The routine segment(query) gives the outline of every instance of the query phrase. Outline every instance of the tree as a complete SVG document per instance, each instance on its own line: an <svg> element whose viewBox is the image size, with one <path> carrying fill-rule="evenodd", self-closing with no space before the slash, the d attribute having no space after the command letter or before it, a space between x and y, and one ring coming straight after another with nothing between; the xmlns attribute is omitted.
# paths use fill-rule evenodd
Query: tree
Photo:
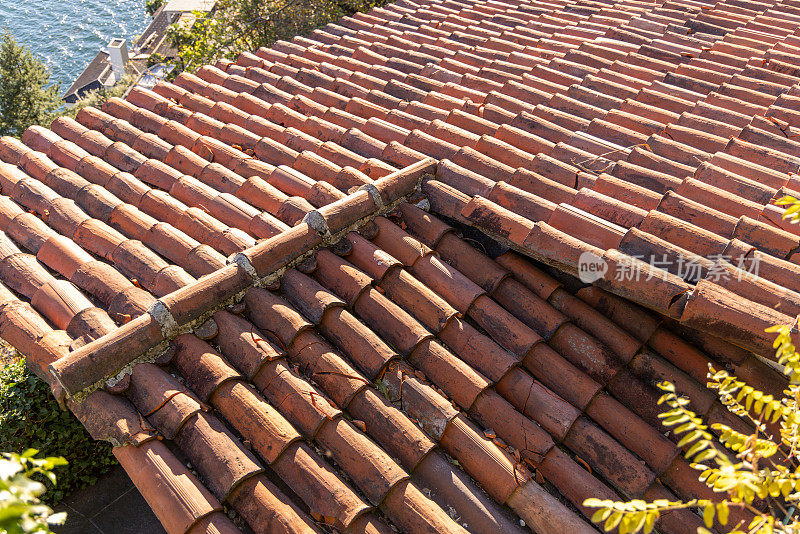
<svg viewBox="0 0 800 534"><path fill-rule="evenodd" d="M66 459L57 457L36 458L38 451L34 449L29 449L21 454L3 453L0 457L0 532L7 534L51 534L50 526L64 523L65 513L54 514L50 508L38 499L45 492L45 486L32 478L40 475L46 477L55 485L56 477L52 471L55 467L66 465Z"/></svg>
<svg viewBox="0 0 800 534"><path fill-rule="evenodd" d="M45 124L52 118L53 114L63 103L60 98L60 85L50 83L50 75L46 66L32 54L28 48L17 43L9 33L4 33L0 42L0 135L9 135L20 136L28 126L35 124Z"/></svg>
<svg viewBox="0 0 800 534"><path fill-rule="evenodd" d="M168 35L172 43L178 50L181 63L177 71L190 70L201 65L209 64L220 58L234 59L241 51L254 51L263 46L268 46L278 40L291 38L308 32L319 26L335 21L344 16L367 10L377 5L381 5L387 0L219 0L212 13L194 12L196 18L193 23L177 23L170 27Z"/></svg>
<svg viewBox="0 0 800 534"><path fill-rule="evenodd" d="M156 12L160 8L165 4L165 0L145 0L145 11L152 17Z"/></svg>
<svg viewBox="0 0 800 534"><path fill-rule="evenodd" d="M675 427L674 433L683 435L677 447L685 447L685 456L699 473L699 479L720 498L677 501L660 500L649 503L642 500L615 502L611 500L587 499L583 505L597 509L591 520L602 524L607 532L619 528L620 534L652 531L661 513L680 508L696 509L701 512L706 526L710 529L716 524L733 534L800 534L800 387L800 355L792 339L800 323L800 316L790 325L776 325L766 330L777 334L774 344L777 359L790 382L780 399L758 390L726 372L709 368L707 387L716 391L722 404L734 414L749 420L755 430L750 434L743 434L723 424L712 424L710 428L717 433L716 439L698 415L688 409L689 400L676 394L675 386L667 381L658 385L664 392L658 403L667 405L670 409L659 416L665 426ZM800 221L800 199L785 195L774 203L786 207L783 218L795 223ZM728 525L730 508L744 508L752 514L752 521ZM757 497L762 501L759 507L752 505Z"/></svg>

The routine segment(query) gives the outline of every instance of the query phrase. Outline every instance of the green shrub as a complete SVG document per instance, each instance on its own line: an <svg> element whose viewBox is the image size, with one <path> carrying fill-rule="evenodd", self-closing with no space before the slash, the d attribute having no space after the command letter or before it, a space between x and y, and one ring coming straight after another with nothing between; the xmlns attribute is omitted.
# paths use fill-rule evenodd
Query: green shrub
<svg viewBox="0 0 800 534"><path fill-rule="evenodd" d="M126 75L112 86L99 88L88 92L79 98L77 102L70 106L63 106L61 110L52 117L66 116L74 119L79 111L84 108L90 106L99 108L112 97L123 97L135 81L134 76Z"/></svg>
<svg viewBox="0 0 800 534"><path fill-rule="evenodd" d="M37 458L38 451L29 448L21 454L13 453L1 453L0 458L0 532L7 534L52 534L50 526L63 524L67 514L63 512L54 514L52 509L41 502L40 498L45 490L45 485L33 479L45 478L53 484L57 483L54 468L68 464L64 458Z"/></svg>
<svg viewBox="0 0 800 534"><path fill-rule="evenodd" d="M165 3L165 0L145 0L145 11L152 17L158 9Z"/></svg>
<svg viewBox="0 0 800 534"><path fill-rule="evenodd" d="M6 364L0 371L0 451L24 450L30 448L39 450L46 457L65 457L70 466L59 473L57 488L49 487L43 499L52 504L58 502L74 491L95 483L99 476L109 471L116 463L109 443L93 440L72 413L61 409L53 397L47 384L27 370L22 359Z"/></svg>
<svg viewBox="0 0 800 534"><path fill-rule="evenodd" d="M160 53L154 52L147 58L146 65L149 68L155 65L167 62L166 58Z"/></svg>

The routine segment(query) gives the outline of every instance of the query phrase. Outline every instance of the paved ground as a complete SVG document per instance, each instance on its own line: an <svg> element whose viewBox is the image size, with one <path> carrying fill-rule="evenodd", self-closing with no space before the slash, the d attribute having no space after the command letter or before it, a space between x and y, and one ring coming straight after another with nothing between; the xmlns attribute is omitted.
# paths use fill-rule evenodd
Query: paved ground
<svg viewBox="0 0 800 534"><path fill-rule="evenodd" d="M145 501L128 477L122 468L118 467L98 481L94 486L86 488L71 495L56 507L55 511L67 511L68 517L65 525L52 529L58 534L161 534L165 532Z"/></svg>

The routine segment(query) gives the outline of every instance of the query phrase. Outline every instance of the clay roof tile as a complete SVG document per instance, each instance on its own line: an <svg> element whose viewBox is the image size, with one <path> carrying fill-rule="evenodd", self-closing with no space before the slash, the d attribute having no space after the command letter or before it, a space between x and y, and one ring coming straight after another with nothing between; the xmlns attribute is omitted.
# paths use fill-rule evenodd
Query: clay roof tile
<svg viewBox="0 0 800 534"><path fill-rule="evenodd" d="M138 354L178 333L170 327L215 314L197 333L216 340L219 353L194 337L182 337L171 368L222 416L210 417L156 367L140 366L129 394L144 410L143 383L158 409L146 414L197 466L205 482L253 526L274 513L298 528L311 521L287 503L298 498L336 528L389 528L301 439L292 426L331 451L352 482L397 527L415 530L423 520L449 530L453 523L404 474L413 470L468 522L492 530L511 530L499 506L507 504L529 524L580 531L589 526L548 494L481 432L495 433L514 449L525 448L520 427L538 452L539 471L563 497L580 507L584 498L619 491L639 495L683 495L687 469L657 430L650 380L677 380L715 419L730 422L698 385L709 362L731 362L754 382L777 392L783 385L744 349L771 356L766 324L787 319L798 305L797 230L784 221L771 199L800 189L796 144L786 133L796 114L795 10L742 0L711 8L691 0L655 6L639 2L529 5L492 1L467 5L453 0L425 6L402 0L230 61L223 61L104 105L23 133L22 141L0 139L0 186L0 227L6 237L0 279L32 304L6 291L0 330L31 354L34 367L63 347L76 346L53 365L70 391L91 377L116 372L120 354ZM167 525L230 528L211 500L193 512L158 512ZM267 482L230 430L246 437L294 491L290 500ZM729 258L726 273L758 260L761 280L738 278L715 284L708 279L714 255ZM610 273L572 295L582 255L588 252L608 263ZM694 257L702 268L694 274L659 269L633 256ZM434 448L438 445L457 459L491 496L481 496L472 481L447 486L452 468ZM67 333L39 336L34 307ZM377 380L402 401L402 412L381 399L367 382ZM495 261L457 236L465 228L493 256L512 246ZM281 295L253 288L242 305L235 296L254 283L276 289L282 274ZM612 275L630 267L642 270L647 280L634 283ZM421 182L413 202L377 220ZM673 511L660 527L695 524ZM580 468L555 442L590 464L592 473ZM68 280L56 279L21 246ZM359 424L344 421L338 410L347 406ZM610 453L597 456L588 443L600 443ZM264 392L264 400L245 384L250 380ZM91 349L96 365L80 359ZM663 324L647 308L672 319ZM133 317L118 328L112 318Z"/></svg>

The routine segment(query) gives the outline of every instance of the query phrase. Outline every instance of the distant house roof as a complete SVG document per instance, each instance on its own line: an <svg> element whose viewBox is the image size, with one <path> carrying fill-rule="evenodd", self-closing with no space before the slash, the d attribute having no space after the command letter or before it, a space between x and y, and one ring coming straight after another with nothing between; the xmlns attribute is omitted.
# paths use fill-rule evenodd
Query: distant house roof
<svg viewBox="0 0 800 534"><path fill-rule="evenodd" d="M173 57L178 53L166 39L166 30L172 24L179 21L193 21L191 11L209 11L215 4L216 0L172 0L157 11L147 27L133 44L132 49L135 54L131 58L134 71L143 71L148 57L155 52L165 57ZM108 60L109 56L106 51L101 50L66 92L63 98L68 103L74 103L86 92L97 89L105 85L112 73L112 69Z"/></svg>
<svg viewBox="0 0 800 534"><path fill-rule="evenodd" d="M709 364L729 370L776 397L788 383L775 368L769 324L791 323L800 310L800 227L786 224L774 198L799 189L800 147L793 124L800 124L800 3L796 1L615 0L401 0L240 57L106 103L0 143L0 336L12 342L97 438L110 440L118 458L170 533L235 532L246 523L254 532L484 532L595 533L584 498L691 499L713 495L659 424L657 382L670 379L707 420L754 432L704 387ZM659 533L694 533L703 520L681 508L659 518ZM580 280L585 257L594 262L591 280ZM760 265L755 278L739 268L743 260ZM736 507L734 524L748 515Z"/></svg>
<svg viewBox="0 0 800 534"><path fill-rule="evenodd" d="M108 60L110 55L105 50L101 50L89 64L71 86L66 91L63 98L68 103L73 103L89 91L100 88L108 78L109 76L113 75L111 66Z"/></svg>
<svg viewBox="0 0 800 534"><path fill-rule="evenodd" d="M162 44L166 35L166 31L168 27L179 19L180 13L171 12L161 9L156 14L148 26L142 33L132 46L132 50L138 55L140 54L149 55L154 52L158 51Z"/></svg>
<svg viewBox="0 0 800 534"><path fill-rule="evenodd" d="M216 3L216 0L168 0L166 4L163 6L163 10L167 12L176 12L199 11L208 11L212 9Z"/></svg>

